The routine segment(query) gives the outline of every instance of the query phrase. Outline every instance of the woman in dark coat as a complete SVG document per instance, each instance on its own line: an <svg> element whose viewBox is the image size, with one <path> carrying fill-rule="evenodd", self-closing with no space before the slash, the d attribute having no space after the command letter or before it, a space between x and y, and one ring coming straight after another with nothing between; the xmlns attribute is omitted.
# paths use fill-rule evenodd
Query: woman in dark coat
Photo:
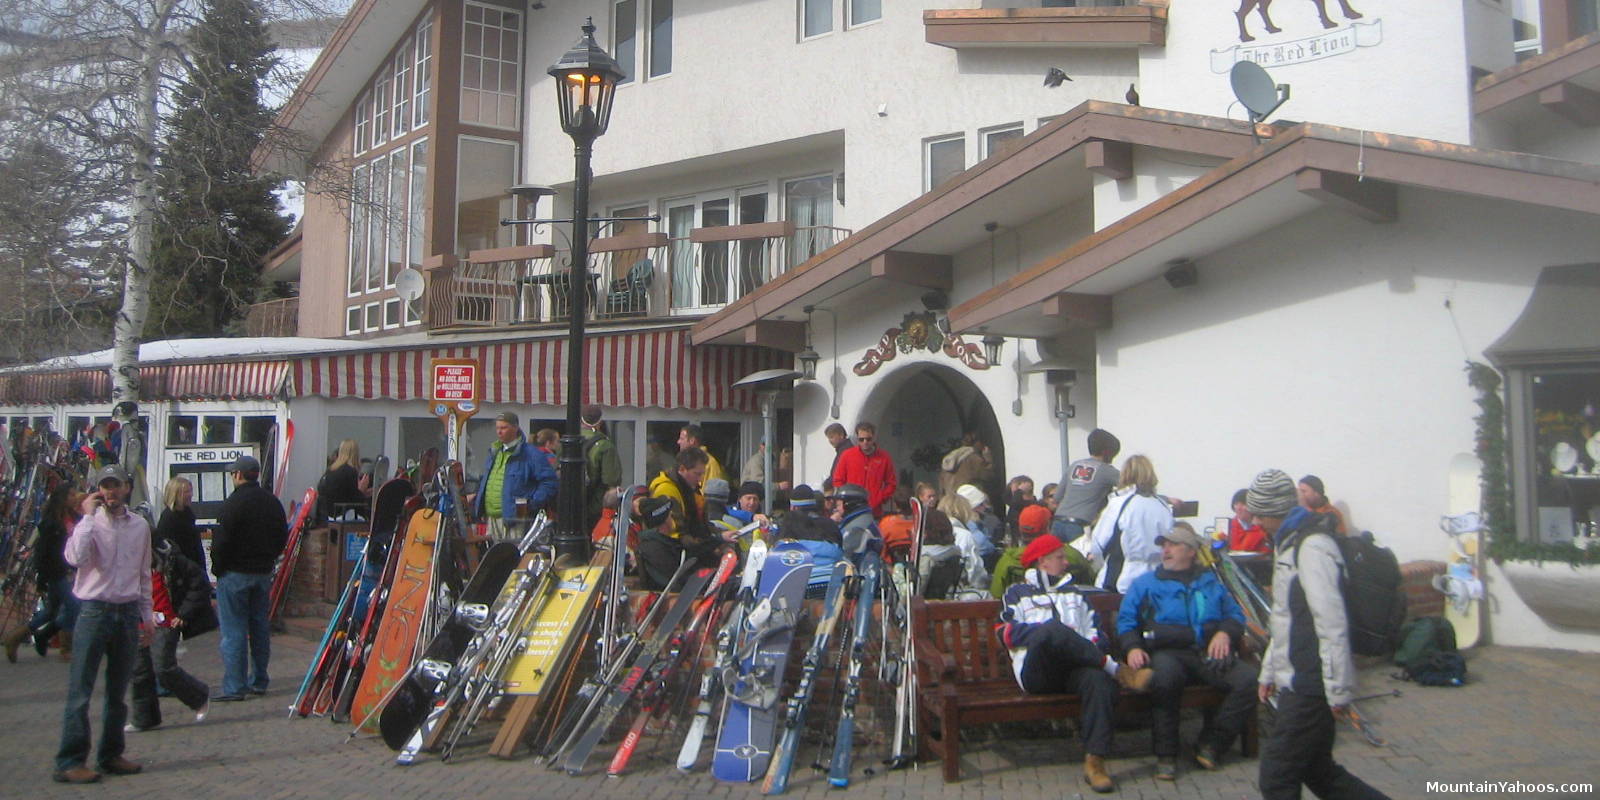
<svg viewBox="0 0 1600 800"><path fill-rule="evenodd" d="M205 566L205 559L200 534L196 525L196 518L192 507L193 485L188 479L175 477L167 482L164 492L164 508L152 537L153 543L165 540L172 542L179 552L194 563Z"/></svg>
<svg viewBox="0 0 1600 800"><path fill-rule="evenodd" d="M62 485L51 492L41 513L33 552L36 580L41 602L27 626L12 633L4 642L7 659L15 664L17 651L22 640L31 636L36 651L41 657L45 655L51 638L58 632L64 632L63 642L69 644L80 604L72 592L74 572L64 560L64 547L69 533L78 520L75 510L81 503L83 495L71 483ZM64 658L70 650L65 649L61 652Z"/></svg>
<svg viewBox="0 0 1600 800"><path fill-rule="evenodd" d="M130 731L145 731L159 726L162 721L157 693L157 682L195 712L196 722L203 721L209 710L209 687L181 668L177 662L176 652L180 639L187 639L216 629L218 624L211 598L211 587L201 566L184 556L171 541L159 540L153 543L152 586L154 612L156 623L150 645L139 649L132 678L132 718L126 729Z"/></svg>

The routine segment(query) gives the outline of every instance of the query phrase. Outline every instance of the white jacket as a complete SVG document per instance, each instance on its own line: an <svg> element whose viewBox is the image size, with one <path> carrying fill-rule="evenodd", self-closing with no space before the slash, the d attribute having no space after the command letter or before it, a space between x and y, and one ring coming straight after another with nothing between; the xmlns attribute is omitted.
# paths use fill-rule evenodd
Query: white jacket
<svg viewBox="0 0 1600 800"><path fill-rule="evenodd" d="M1127 487L1111 495L1090 536L1078 540L1079 549L1099 567L1094 584L1103 589L1124 593L1139 576L1152 571L1161 564L1161 550L1155 539L1171 530L1174 523L1172 509L1161 497L1136 494L1135 487ZM1109 572L1117 572L1115 581L1109 581ZM1120 541L1120 548L1114 547L1115 541Z"/></svg>

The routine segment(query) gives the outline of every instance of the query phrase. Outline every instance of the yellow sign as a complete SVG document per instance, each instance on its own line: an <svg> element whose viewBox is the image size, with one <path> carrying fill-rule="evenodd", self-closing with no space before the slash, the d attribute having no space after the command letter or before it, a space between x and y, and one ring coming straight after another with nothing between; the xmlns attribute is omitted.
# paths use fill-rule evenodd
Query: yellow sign
<svg viewBox="0 0 1600 800"><path fill-rule="evenodd" d="M562 662L574 647L576 638L573 634L592 606L606 569L601 565L557 570L557 580L551 587L539 613L524 630L525 647L511 662L505 674L505 692L510 695L538 695L547 677L560 668Z"/></svg>

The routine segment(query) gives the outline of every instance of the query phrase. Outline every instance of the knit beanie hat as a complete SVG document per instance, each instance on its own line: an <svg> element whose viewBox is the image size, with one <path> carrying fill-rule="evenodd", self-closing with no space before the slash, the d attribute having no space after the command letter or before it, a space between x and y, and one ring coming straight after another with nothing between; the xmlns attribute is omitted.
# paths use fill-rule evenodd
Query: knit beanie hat
<svg viewBox="0 0 1600 800"><path fill-rule="evenodd" d="M795 508L810 507L815 506L816 498L815 492L809 485L801 484L793 489L790 496L790 507Z"/></svg>
<svg viewBox="0 0 1600 800"><path fill-rule="evenodd" d="M1020 557L1021 565L1027 568L1031 568L1043 557L1064 548L1066 545L1057 537L1052 534L1044 534L1035 539L1024 548Z"/></svg>
<svg viewBox="0 0 1600 800"><path fill-rule="evenodd" d="M745 481L739 488L739 496L754 494L759 498L764 499L764 487L762 483L751 481Z"/></svg>
<svg viewBox="0 0 1600 800"><path fill-rule="evenodd" d="M644 500L640 504L640 512L643 519L643 528L648 529L653 529L658 527L670 517L672 502L666 497L652 497Z"/></svg>
<svg viewBox="0 0 1600 800"><path fill-rule="evenodd" d="M706 481L702 489L702 494L706 499L719 501L725 504L729 501L731 488L727 479L715 478Z"/></svg>
<svg viewBox="0 0 1600 800"><path fill-rule="evenodd" d="M1297 494L1294 481L1289 475L1279 469L1269 469L1263 471L1256 476L1248 490L1246 500L1247 508L1252 514L1277 518L1285 517L1297 504Z"/></svg>

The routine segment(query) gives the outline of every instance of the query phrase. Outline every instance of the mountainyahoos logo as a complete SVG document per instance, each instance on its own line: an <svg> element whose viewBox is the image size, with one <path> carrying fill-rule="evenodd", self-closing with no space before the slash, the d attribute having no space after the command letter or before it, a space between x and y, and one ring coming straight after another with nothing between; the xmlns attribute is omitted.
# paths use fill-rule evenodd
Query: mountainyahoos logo
<svg viewBox="0 0 1600 800"><path fill-rule="evenodd" d="M1238 24L1240 45L1211 50L1210 67L1214 73L1227 73L1237 61L1251 61L1266 67L1284 66L1319 60L1352 52L1360 48L1374 46L1382 42L1381 20L1361 21L1365 16L1351 8L1347 0L1339 0L1340 11L1349 25L1342 28L1328 16L1326 9L1327 0L1309 0L1315 5L1323 33L1279 42L1255 44L1256 38L1250 33L1247 17L1252 11L1258 12L1263 30L1270 35L1284 32L1274 24L1268 13L1272 0L1242 0L1235 14Z"/></svg>

